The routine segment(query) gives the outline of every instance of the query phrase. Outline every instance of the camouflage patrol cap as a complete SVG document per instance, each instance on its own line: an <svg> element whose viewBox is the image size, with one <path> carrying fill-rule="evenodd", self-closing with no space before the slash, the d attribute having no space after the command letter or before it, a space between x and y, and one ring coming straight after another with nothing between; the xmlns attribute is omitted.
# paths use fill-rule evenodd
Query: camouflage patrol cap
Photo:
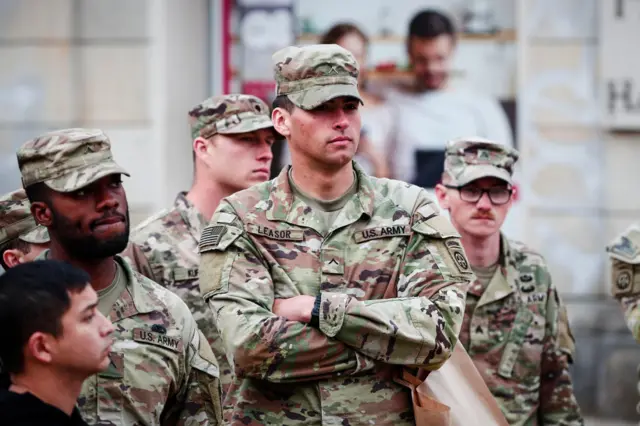
<svg viewBox="0 0 640 426"><path fill-rule="evenodd" d="M49 242L49 236L46 228L37 224L30 210L30 204L23 188L0 197L0 246L18 238L28 243L43 244Z"/></svg>
<svg viewBox="0 0 640 426"><path fill-rule="evenodd" d="M493 177L503 180L508 183L512 183L512 177L514 165L519 157L519 152L510 147L477 137L470 137L453 140L447 143L444 169L452 180L451 185L458 186L463 186L477 179L488 177Z"/></svg>
<svg viewBox="0 0 640 426"><path fill-rule="evenodd" d="M109 138L99 129L70 128L46 133L31 140L22 145L17 152L18 163L22 176L22 181L25 188L36 183L43 182L52 189L59 192L71 192L84 187L106 176L113 174L129 174L113 160Z"/></svg>
<svg viewBox="0 0 640 426"><path fill-rule="evenodd" d="M347 96L356 98L362 102L358 89L359 66L353 55L347 50L335 44L318 44L298 47L292 46L281 49L272 55L276 84L276 96L285 95L298 107L307 110L315 108L325 102L338 97Z"/></svg>
<svg viewBox="0 0 640 426"><path fill-rule="evenodd" d="M226 95L211 97L202 102L188 112L193 140L198 137L209 138L216 134L233 134L249 132L267 128L273 128L269 106L256 96L241 94Z"/></svg>

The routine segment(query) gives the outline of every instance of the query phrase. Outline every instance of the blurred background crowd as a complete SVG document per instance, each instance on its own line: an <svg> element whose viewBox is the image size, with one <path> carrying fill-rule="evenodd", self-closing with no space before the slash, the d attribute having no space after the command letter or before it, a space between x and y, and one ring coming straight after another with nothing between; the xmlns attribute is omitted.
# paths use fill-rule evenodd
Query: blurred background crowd
<svg viewBox="0 0 640 426"><path fill-rule="evenodd" d="M192 156L187 111L207 96L226 93L250 93L271 102L274 92L270 54L289 44L338 43L352 52L361 65L360 86L365 100L361 146L356 159L373 175L392 177L432 189L441 176L445 141L474 134L516 147L522 155L516 175L518 196L504 230L510 238L523 240L546 256L555 282L567 306L577 354L571 368L576 395L584 414L601 420L598 424L637 422L637 368L640 352L625 325L619 307L609 295L609 277L604 246L631 223L640 221L640 166L640 61L629 47L640 38L640 1L623 0L189 0L0 0L0 192L5 193L21 186L14 150L27 140L47 130L74 126L102 128L111 138L115 158L133 175L125 181L133 225L157 210L170 205L176 192L188 188L192 177ZM289 161L285 144L277 143L272 171L274 175ZM410 33L431 39L428 43L406 43Z"/></svg>

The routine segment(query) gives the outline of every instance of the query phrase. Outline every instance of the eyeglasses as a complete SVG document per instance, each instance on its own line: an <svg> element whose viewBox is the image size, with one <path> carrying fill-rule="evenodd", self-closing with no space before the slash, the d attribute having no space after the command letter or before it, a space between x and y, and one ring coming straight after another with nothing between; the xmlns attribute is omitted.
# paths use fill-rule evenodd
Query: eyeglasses
<svg viewBox="0 0 640 426"><path fill-rule="evenodd" d="M507 203L511 198L513 191L511 188L499 187L493 187L485 189L474 186L466 186L460 187L449 185L444 185L445 187L458 190L461 199L466 202L475 203L479 201L486 192L492 204L497 205L502 205Z"/></svg>

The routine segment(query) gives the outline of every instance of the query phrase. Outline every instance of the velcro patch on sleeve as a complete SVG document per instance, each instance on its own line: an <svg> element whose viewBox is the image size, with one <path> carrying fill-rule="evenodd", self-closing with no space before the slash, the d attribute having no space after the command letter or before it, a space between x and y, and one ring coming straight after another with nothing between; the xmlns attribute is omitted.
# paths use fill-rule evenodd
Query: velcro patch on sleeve
<svg viewBox="0 0 640 426"><path fill-rule="evenodd" d="M228 252L210 251L202 255L200 260L199 277L199 286L202 297L206 300L214 293L219 292L223 284L222 280L227 259L236 256L236 252Z"/></svg>
<svg viewBox="0 0 640 426"><path fill-rule="evenodd" d="M417 222L413 225L413 229L417 232L435 238L448 238L455 237L459 238L460 236L458 232L447 218L441 215L437 215L425 220Z"/></svg>
<svg viewBox="0 0 640 426"><path fill-rule="evenodd" d="M165 334L153 332L142 328L135 328L133 331L133 340L137 342L151 344L165 348L175 352L183 352L183 343L181 338L170 337Z"/></svg>

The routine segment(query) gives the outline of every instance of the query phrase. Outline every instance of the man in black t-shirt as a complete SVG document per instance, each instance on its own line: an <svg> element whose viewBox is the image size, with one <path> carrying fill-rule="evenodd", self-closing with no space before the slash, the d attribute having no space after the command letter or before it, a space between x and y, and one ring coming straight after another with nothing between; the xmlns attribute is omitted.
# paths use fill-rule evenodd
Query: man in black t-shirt
<svg viewBox="0 0 640 426"><path fill-rule="evenodd" d="M0 276L0 324L11 324L11 327L0 327L0 362L3 370L9 374L11 380L0 388L0 417L3 426L29 426L86 425L75 406L83 381L89 376L107 368L110 364L109 353L114 328L110 321L97 310L98 296L89 283L89 276L83 271L61 261L43 260L17 265Z"/></svg>

